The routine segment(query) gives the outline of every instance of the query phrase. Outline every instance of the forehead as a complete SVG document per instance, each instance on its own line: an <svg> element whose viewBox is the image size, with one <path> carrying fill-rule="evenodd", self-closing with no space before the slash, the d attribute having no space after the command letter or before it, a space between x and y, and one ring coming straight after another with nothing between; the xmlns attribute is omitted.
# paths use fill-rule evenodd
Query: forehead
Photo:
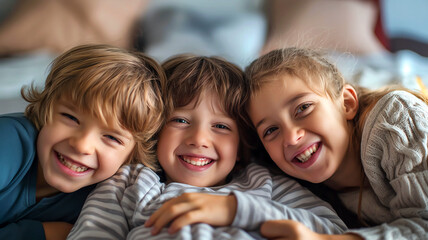
<svg viewBox="0 0 428 240"><path fill-rule="evenodd" d="M269 91L276 90L282 91L285 94L292 94L297 90L301 90L310 91L316 94L324 97L328 95L325 88L320 79L313 77L302 78L298 76L292 74L286 73L283 73L264 77L259 83L259 87L252 91L251 97L253 98L258 96L264 93L269 93Z"/></svg>
<svg viewBox="0 0 428 240"><path fill-rule="evenodd" d="M268 79L257 91L253 93L249 101L248 110L249 115L254 124L258 124L262 120L268 116L272 116L283 110L301 103L305 99L307 100L321 97L322 98L327 98L319 86L310 86L310 83L299 78L299 77L287 74Z"/></svg>
<svg viewBox="0 0 428 240"><path fill-rule="evenodd" d="M198 97L194 97L188 104L182 107L176 108L179 109L185 109L189 110L201 107L206 108L214 112L219 113L226 113L223 102L218 94L213 91L206 90L201 93Z"/></svg>

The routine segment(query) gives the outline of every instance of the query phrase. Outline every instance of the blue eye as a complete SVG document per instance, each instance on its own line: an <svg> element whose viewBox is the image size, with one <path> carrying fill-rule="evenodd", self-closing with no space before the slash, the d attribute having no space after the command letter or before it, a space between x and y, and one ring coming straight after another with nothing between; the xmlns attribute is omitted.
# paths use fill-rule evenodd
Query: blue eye
<svg viewBox="0 0 428 240"><path fill-rule="evenodd" d="M79 124L80 123L78 119L75 117L67 113L61 113L61 115Z"/></svg>
<svg viewBox="0 0 428 240"><path fill-rule="evenodd" d="M279 128L276 127L270 127L272 128L268 128L263 135L263 137L269 136L271 134Z"/></svg>
<svg viewBox="0 0 428 240"><path fill-rule="evenodd" d="M213 126L216 128L223 129L229 130L227 129L231 129L229 127L223 124L217 124Z"/></svg>
<svg viewBox="0 0 428 240"><path fill-rule="evenodd" d="M184 119L180 118L177 118L170 120L174 122L180 123L189 124L187 123L189 122Z"/></svg>

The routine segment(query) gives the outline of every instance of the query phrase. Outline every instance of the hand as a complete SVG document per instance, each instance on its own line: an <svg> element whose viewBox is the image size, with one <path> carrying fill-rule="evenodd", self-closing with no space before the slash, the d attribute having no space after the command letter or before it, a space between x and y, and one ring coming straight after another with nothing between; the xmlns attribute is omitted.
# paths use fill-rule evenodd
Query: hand
<svg viewBox="0 0 428 240"><path fill-rule="evenodd" d="M363 238L357 235L351 234L335 235L321 234L314 232L301 223L297 221L291 220L274 220L270 221L267 221L261 225L260 234L268 239L283 240L302 240L306 239L317 240L363 240Z"/></svg>
<svg viewBox="0 0 428 240"><path fill-rule="evenodd" d="M47 240L51 240L66 239L73 226L72 224L65 222L43 222L42 224L44 228L46 239Z"/></svg>
<svg viewBox="0 0 428 240"><path fill-rule="evenodd" d="M153 226L151 233L154 235L158 234L161 229L169 223L171 222L168 232L172 234L178 231L184 226L195 223L203 222L215 226L226 226L232 223L236 213L237 203L236 197L233 195L223 196L201 193L185 193L178 197L170 200L163 204L149 219L145 224L145 227L149 227Z"/></svg>

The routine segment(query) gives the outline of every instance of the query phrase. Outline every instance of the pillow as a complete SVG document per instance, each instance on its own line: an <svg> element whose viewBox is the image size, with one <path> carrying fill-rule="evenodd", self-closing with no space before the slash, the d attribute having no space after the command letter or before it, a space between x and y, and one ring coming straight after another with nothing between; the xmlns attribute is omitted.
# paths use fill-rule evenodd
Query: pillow
<svg viewBox="0 0 428 240"><path fill-rule="evenodd" d="M385 51L384 47L374 33L378 12L375 2L364 0L301 0L297 1L291 0L271 0L268 9L268 16L270 24L269 31L262 53L265 53L276 48L293 46L302 47L307 47L342 52L348 52L361 55Z"/></svg>
<svg viewBox="0 0 428 240"><path fill-rule="evenodd" d="M139 18L146 6L149 0L139 0L129 1L125 4L120 0L75 0L71 1L65 0L19 0L11 14L4 20L0 26L0 56L10 55L43 49L55 53L61 53L76 45L88 43L103 43L126 48L132 47L135 28Z"/></svg>

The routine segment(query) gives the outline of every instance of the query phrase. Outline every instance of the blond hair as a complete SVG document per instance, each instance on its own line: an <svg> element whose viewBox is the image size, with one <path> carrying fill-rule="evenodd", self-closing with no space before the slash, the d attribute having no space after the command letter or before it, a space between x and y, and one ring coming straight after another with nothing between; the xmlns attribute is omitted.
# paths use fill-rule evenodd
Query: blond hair
<svg viewBox="0 0 428 240"><path fill-rule="evenodd" d="M315 86L319 86L323 92L320 94L325 94L330 97L333 101L338 99L341 95L344 86L346 82L344 78L335 65L332 64L322 53L312 49L292 47L274 50L253 61L245 70L250 90L248 94L252 95L258 92L263 85L270 82L278 79L278 76L285 74L297 77L307 83L308 87ZM352 144L358 151L361 140L362 128L367 114L381 97L390 92L396 90L405 90L426 101L426 97L420 93L406 89L401 86L388 86L382 89L372 90L358 86L354 86L358 95L359 105L357 116L352 120L354 129L353 142L359 144ZM248 109L249 100L246 105ZM248 120L246 124L251 124Z"/></svg>
<svg viewBox="0 0 428 240"><path fill-rule="evenodd" d="M329 62L320 52L302 48L292 47L274 50L254 60L245 70L245 76L247 80L247 84L249 89L248 96L241 96L246 100L246 104L245 108L241 109L241 115L245 116L243 121L246 130L244 131L248 149L248 154L255 157L260 162L272 169L276 168L275 164L270 158L257 134L255 129L248 115L249 101L251 97L256 94L264 85L276 80L283 75L288 75L296 77L307 83L308 86L320 86L321 90L320 94L324 94L333 99L338 99L345 83L343 76L334 65ZM311 90L318 91L320 90L315 88Z"/></svg>
<svg viewBox="0 0 428 240"><path fill-rule="evenodd" d="M243 71L237 66L219 57L214 57L198 56L187 54L181 54L170 58L162 64L166 74L167 80L163 96L167 113L167 116L176 108L185 106L196 99L196 104L207 90L214 93L219 97L221 108L233 119L237 122L238 128L240 135L240 148L239 155L240 159L238 166L234 169L241 169L241 165L245 164L245 159L242 155L243 144L242 129L243 124L241 122L242 118L240 110L244 107L245 99L241 96L247 96L247 91Z"/></svg>
<svg viewBox="0 0 428 240"><path fill-rule="evenodd" d="M278 49L270 52L253 61L245 70L246 77L248 78L251 94L256 92L265 84L276 79L279 76L286 74L297 77L306 82L310 87L314 84L321 87L327 95L336 100L339 97L345 83L345 81L342 75L334 65L332 64L319 52L308 49L291 47L291 48Z"/></svg>
<svg viewBox="0 0 428 240"><path fill-rule="evenodd" d="M155 156L154 153L156 141L153 137L160 127L163 119L163 103L161 97L161 83L165 77L164 73L157 62L143 54L105 45L82 45L71 49L58 57L52 62L50 72L46 80L44 88L41 92L33 86L21 89L21 94L25 100L29 102L25 112L26 116L35 124L36 128L40 130L44 125L52 120L53 109L57 101L64 98L75 105L78 109L95 117L108 126L115 124L131 132L137 145L126 163L136 162L140 161L150 167L150 163Z"/></svg>
<svg viewBox="0 0 428 240"><path fill-rule="evenodd" d="M322 53L309 49L291 47L287 48L274 50L255 60L246 68L245 72L250 89L249 94L254 95L261 89L264 84L278 80L278 77L284 74L297 77L307 83L308 87L315 86L321 87L321 91L335 101L341 96L343 88L345 84L345 80L337 68L324 57ZM412 91L401 86L388 86L377 90L373 90L358 86L353 86L356 90L358 99L358 108L356 116L350 122L350 126L352 127L351 136L349 140L352 151L358 154L358 158L361 160L360 149L363 127L369 113L381 97L394 90L404 90L409 92L428 103L426 96L418 92ZM266 161L269 157L254 129L249 119L246 123L248 135L252 142L253 147L253 153L263 160L259 161L278 172L278 170L272 160ZM359 220L365 224L360 215L362 196L362 191L363 183L361 183L360 198L357 213ZM245 112L249 106L249 100L247 100Z"/></svg>

